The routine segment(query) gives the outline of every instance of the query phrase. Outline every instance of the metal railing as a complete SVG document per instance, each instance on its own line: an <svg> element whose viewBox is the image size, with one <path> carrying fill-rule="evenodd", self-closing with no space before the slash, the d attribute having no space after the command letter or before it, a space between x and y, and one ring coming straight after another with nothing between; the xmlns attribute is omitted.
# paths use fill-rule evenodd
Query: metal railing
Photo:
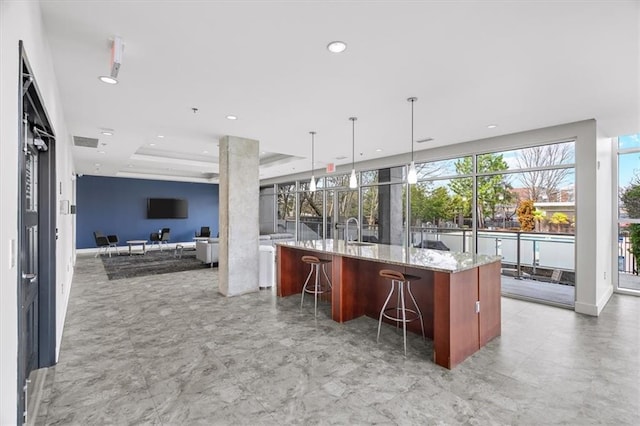
<svg viewBox="0 0 640 426"><path fill-rule="evenodd" d="M638 275L639 273L637 266L637 261L632 251L632 245L629 237L621 235L618 238L618 272L627 273L631 274Z"/></svg>
<svg viewBox="0 0 640 426"><path fill-rule="evenodd" d="M545 273L558 270L569 273L562 276L569 276L568 283L572 283L575 270L575 236L569 233L551 232L530 232L483 229L478 231L477 240L477 253L503 256L503 270L519 279L534 274ZM424 241L439 241L452 251L468 252L472 248L473 231L469 228L462 228L453 225L444 227L428 226L410 227L410 241L412 246L427 246ZM636 260L631 250L631 242L627 236L620 236L618 242L618 271L623 273L638 274ZM300 238L309 233L322 238L324 231L321 221L301 221L301 228L298 232ZM379 226L362 224L362 240L378 241ZM339 224L336 230L331 225L327 230L328 238L336 237L340 238L344 228ZM295 220L287 220L279 222L289 232L295 231Z"/></svg>
<svg viewBox="0 0 640 426"><path fill-rule="evenodd" d="M541 278L549 277L557 270L565 272L563 283L572 284L575 276L575 235L566 233L508 231L483 229L478 231L477 240L477 250L478 254L497 255L502 257L503 271L506 275L511 275L517 279L533 276ZM426 247L425 241L433 240L440 241L453 251L469 251L472 246L473 230L466 228L411 227L411 239L412 245Z"/></svg>

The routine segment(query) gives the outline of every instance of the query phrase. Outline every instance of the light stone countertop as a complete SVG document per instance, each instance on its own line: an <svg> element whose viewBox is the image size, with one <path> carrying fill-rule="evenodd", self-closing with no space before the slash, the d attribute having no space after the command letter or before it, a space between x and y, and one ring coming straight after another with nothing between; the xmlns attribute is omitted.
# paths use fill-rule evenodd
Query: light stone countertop
<svg viewBox="0 0 640 426"><path fill-rule="evenodd" d="M368 243L354 243L347 244L342 240L327 239L323 240L275 242L279 245L335 255L374 261L435 271L455 273L502 260L500 256L476 255L471 253L453 252L410 247L408 253L403 246Z"/></svg>

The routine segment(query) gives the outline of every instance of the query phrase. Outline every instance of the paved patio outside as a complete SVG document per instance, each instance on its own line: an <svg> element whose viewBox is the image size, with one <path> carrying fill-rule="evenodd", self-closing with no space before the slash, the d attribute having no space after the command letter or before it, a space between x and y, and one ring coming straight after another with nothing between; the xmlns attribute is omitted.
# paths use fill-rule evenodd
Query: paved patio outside
<svg viewBox="0 0 640 426"><path fill-rule="evenodd" d="M544 301L550 304L573 309L575 300L575 287L568 285L552 283L527 279L517 279L513 277L502 275L502 296L509 297L519 298L527 300Z"/></svg>

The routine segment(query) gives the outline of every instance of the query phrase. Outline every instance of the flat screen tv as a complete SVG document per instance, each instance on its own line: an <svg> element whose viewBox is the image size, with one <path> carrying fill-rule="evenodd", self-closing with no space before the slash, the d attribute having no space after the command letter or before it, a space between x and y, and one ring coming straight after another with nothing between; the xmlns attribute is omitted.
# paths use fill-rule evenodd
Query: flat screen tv
<svg viewBox="0 0 640 426"><path fill-rule="evenodd" d="M180 199L158 198L148 198L147 203L147 219L181 219L188 218L188 204L187 200Z"/></svg>

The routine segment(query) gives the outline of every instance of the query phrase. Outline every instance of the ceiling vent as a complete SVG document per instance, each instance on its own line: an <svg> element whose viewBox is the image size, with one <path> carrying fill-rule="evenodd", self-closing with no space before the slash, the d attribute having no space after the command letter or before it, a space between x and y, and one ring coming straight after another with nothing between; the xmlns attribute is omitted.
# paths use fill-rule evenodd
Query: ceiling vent
<svg viewBox="0 0 640 426"><path fill-rule="evenodd" d="M75 146L91 148L97 148L99 140L96 138L91 138L76 136L73 137Z"/></svg>
<svg viewBox="0 0 640 426"><path fill-rule="evenodd" d="M416 139L416 143L423 143L430 142L434 140L434 138L430 137L428 137L423 139L417 140Z"/></svg>
<svg viewBox="0 0 640 426"><path fill-rule="evenodd" d="M301 159L303 157L299 157L285 154L271 153L266 153L261 155L259 161L259 165L264 168L269 167L276 166L284 164Z"/></svg>

